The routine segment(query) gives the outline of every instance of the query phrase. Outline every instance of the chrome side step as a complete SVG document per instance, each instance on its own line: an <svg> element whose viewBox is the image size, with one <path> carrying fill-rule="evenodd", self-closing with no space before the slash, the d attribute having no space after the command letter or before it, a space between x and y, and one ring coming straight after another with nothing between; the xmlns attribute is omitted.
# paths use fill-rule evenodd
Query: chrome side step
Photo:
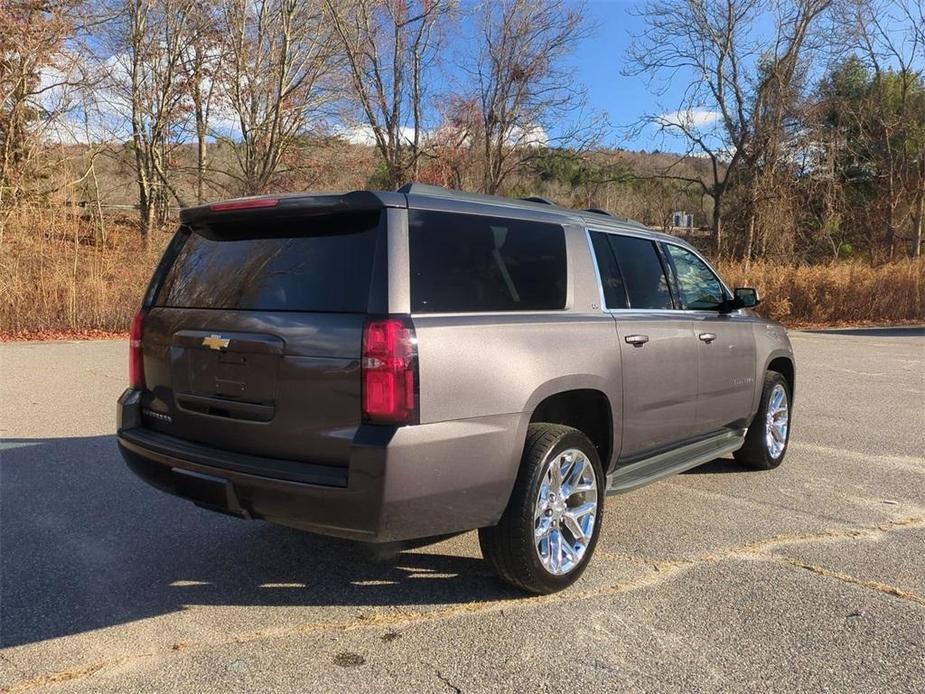
<svg viewBox="0 0 925 694"><path fill-rule="evenodd" d="M699 466L723 455L736 451L744 444L745 430L724 432L715 436L618 468L607 476L607 494L623 493L648 484L662 478Z"/></svg>

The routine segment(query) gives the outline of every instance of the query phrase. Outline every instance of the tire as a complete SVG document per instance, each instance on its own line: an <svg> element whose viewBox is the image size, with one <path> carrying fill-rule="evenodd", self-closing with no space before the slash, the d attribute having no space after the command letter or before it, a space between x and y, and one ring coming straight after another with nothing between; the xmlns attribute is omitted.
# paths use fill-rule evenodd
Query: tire
<svg viewBox="0 0 925 694"><path fill-rule="evenodd" d="M786 379L779 372L766 372L758 410L748 429L743 447L734 453L736 461L753 469L768 470L778 467L784 459L789 441L791 426L791 389ZM777 422L781 421L779 396L781 389L783 393L784 430L782 434L779 427L775 428L776 435L768 428L769 408L778 413L773 416Z"/></svg>
<svg viewBox="0 0 925 694"><path fill-rule="evenodd" d="M509 503L497 525L478 530L482 554L502 579L517 587L534 594L548 594L564 589L578 580L593 555L602 523L605 480L602 467L595 448L586 435L574 428L555 424L530 424L518 476ZM566 472L560 485L561 494L555 495L556 482L553 478L556 462ZM534 540L536 527L548 529L545 537ZM572 528L582 532L583 538ZM545 546L545 557L540 556ZM593 472L593 490L590 481Z"/></svg>

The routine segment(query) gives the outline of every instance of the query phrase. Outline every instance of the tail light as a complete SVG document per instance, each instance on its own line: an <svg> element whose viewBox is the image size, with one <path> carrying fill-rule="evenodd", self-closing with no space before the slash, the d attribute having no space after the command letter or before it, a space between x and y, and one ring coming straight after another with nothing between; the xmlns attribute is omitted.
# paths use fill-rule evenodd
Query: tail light
<svg viewBox="0 0 925 694"><path fill-rule="evenodd" d="M364 327L362 354L362 403L364 420L371 423L405 425L419 422L417 365L417 344L413 325L409 317L390 317L381 319L370 319Z"/></svg>
<svg viewBox="0 0 925 694"><path fill-rule="evenodd" d="M142 389L145 387L145 383L142 353L142 334L146 312L142 307L135 315L131 323L130 336L129 365L129 384L131 388Z"/></svg>

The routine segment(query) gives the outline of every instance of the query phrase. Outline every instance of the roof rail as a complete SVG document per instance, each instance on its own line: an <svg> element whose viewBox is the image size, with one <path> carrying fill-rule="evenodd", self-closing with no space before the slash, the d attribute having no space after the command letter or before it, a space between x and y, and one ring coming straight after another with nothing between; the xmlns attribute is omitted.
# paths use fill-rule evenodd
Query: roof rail
<svg viewBox="0 0 925 694"><path fill-rule="evenodd" d="M493 204L504 203L510 204L520 202L524 202L545 205L554 208L556 212L578 214L585 213L606 216L617 221L646 229L645 225L622 216L613 214L603 209L594 207L581 210L567 208L559 206L549 199L539 196L529 196L515 199L476 193L469 193L437 185L409 182L399 188L396 192L401 194L431 196L472 202Z"/></svg>
<svg viewBox="0 0 925 694"><path fill-rule="evenodd" d="M437 185L410 182L397 189L397 193L411 194L447 196L463 198L474 198L488 200L499 197L475 193L469 193ZM544 197L538 196L528 196L517 199L521 201L543 204L548 206L557 207L556 203ZM513 199L507 198L508 202Z"/></svg>
<svg viewBox="0 0 925 694"><path fill-rule="evenodd" d="M440 194L444 195L455 192L438 185L425 184L412 182L410 182L398 188L396 192L406 194Z"/></svg>

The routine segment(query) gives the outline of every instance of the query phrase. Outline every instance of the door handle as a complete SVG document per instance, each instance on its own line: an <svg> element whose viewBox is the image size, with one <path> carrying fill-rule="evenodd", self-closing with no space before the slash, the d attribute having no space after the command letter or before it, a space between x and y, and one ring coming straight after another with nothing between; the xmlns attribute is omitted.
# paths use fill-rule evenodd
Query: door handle
<svg viewBox="0 0 925 694"><path fill-rule="evenodd" d="M649 337L646 335L636 334L628 335L624 338L626 343L634 345L636 347L640 347L649 341Z"/></svg>
<svg viewBox="0 0 925 694"><path fill-rule="evenodd" d="M710 333L702 333L698 335L700 340L706 343L710 343L717 338L716 334Z"/></svg>

